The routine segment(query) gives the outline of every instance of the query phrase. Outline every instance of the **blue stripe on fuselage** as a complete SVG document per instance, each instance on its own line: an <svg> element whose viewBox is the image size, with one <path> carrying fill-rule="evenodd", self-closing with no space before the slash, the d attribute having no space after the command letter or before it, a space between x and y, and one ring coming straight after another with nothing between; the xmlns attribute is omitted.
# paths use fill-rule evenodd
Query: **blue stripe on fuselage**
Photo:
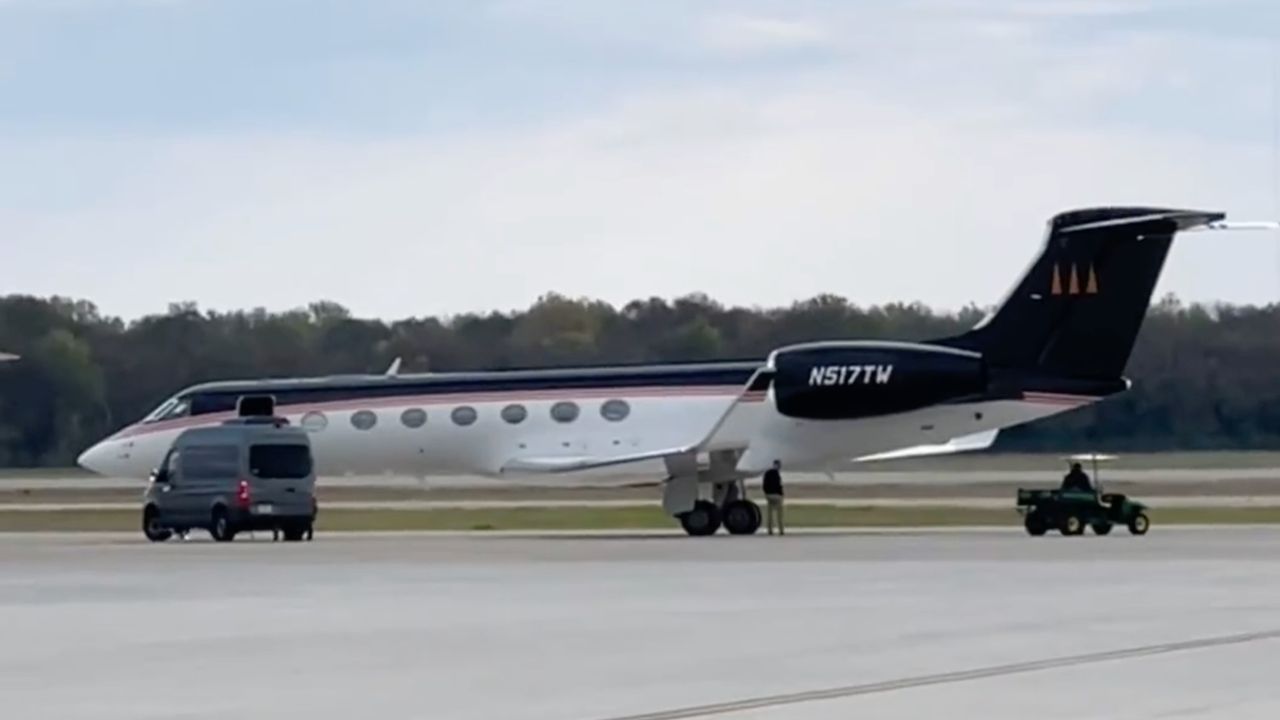
<svg viewBox="0 0 1280 720"><path fill-rule="evenodd" d="M219 382L194 386L179 393L179 397L191 401L193 414L199 415L232 410L238 398L244 395L272 394L280 406L412 395L517 392L556 390L669 387L673 388L716 385L743 386L764 362L734 362L696 364L625 366L606 367L388 376L370 376Z"/></svg>

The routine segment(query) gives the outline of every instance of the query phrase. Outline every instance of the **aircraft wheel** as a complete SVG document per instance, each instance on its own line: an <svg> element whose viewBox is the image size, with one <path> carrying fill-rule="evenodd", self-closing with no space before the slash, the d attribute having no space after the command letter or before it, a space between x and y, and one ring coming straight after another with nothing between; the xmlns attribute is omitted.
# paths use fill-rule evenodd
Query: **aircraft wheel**
<svg viewBox="0 0 1280 720"><path fill-rule="evenodd" d="M1149 528L1149 519L1145 513L1138 513L1128 521L1128 527L1132 535L1145 535Z"/></svg>
<svg viewBox="0 0 1280 720"><path fill-rule="evenodd" d="M678 516L683 529L691 536L709 536L714 534L720 527L722 520L720 510L715 504L705 500L698 500L693 509Z"/></svg>
<svg viewBox="0 0 1280 720"><path fill-rule="evenodd" d="M739 535L749 535L757 532L762 522L762 514L759 506L749 500L735 500L726 504L722 510L724 526L730 534Z"/></svg>

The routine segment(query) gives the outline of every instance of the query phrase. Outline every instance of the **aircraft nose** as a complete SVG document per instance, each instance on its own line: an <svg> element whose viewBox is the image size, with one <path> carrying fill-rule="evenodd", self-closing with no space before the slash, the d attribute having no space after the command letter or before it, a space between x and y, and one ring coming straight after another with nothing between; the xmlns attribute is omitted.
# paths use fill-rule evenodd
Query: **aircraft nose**
<svg viewBox="0 0 1280 720"><path fill-rule="evenodd" d="M81 467L92 472L103 475L108 474L106 466L109 452L104 443L100 442L92 446L81 453L77 459L77 464Z"/></svg>

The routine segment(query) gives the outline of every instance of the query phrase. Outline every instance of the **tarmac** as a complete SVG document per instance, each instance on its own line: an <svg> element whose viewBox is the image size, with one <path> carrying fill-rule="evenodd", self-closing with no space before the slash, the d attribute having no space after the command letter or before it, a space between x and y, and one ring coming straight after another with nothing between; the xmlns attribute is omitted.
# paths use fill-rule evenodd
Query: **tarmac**
<svg viewBox="0 0 1280 720"><path fill-rule="evenodd" d="M863 486L869 483L891 485L964 485L978 483L1000 483L1014 485L1060 484L1063 470L1056 462L1047 462L1042 470L979 469L838 471L831 474L791 472L786 475L788 484L824 484L838 486ZM1102 473L1107 482L1185 484L1280 481L1280 466L1246 467L1106 468ZM320 486L338 488L361 487L453 489L458 488L508 488L514 485L510 481L465 475L422 478L388 474L384 475L338 475L321 477ZM142 478L115 478L70 471L65 475L13 474L0 477L0 489L140 489L146 485ZM623 483L656 484L657 478L647 475L619 479Z"/></svg>
<svg viewBox="0 0 1280 720"><path fill-rule="evenodd" d="M694 539L667 533L344 534L296 544L254 541L147 544L132 534L0 535L0 693L7 717L106 720L156 718L409 718L609 720L883 718L1280 718L1280 685L1273 676L1280 640L1280 528L1157 528L1145 537L1030 538L1014 530L836 532Z"/></svg>

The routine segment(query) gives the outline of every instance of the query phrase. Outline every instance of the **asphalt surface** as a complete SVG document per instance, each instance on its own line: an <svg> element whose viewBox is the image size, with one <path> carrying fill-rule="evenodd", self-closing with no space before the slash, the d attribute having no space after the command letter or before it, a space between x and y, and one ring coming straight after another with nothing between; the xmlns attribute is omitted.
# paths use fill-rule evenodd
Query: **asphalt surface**
<svg viewBox="0 0 1280 720"><path fill-rule="evenodd" d="M1260 528L1153 529L1151 535L1033 539L1015 531L893 531L692 539L665 533L321 536L302 544L188 542L148 545L129 535L0 535L0 693L7 716L30 718L425 718L584 719L947 717L1018 718L1272 718L1280 716L1280 686L1273 677L1280 651L1280 530Z"/></svg>
<svg viewBox="0 0 1280 720"><path fill-rule="evenodd" d="M1061 482L1063 470L1057 463L1046 463L1042 470L886 470L859 472L837 472L830 475L798 472L787 474L787 483L794 484L866 485L871 484L906 485L962 485L979 483L1034 484L1056 484ZM1280 482L1280 466L1270 467L1179 468L1139 468L1107 467L1100 474L1108 482L1177 484L1188 483ZM513 488L510 482L472 476L440 476L427 479L392 475L372 476L327 476L320 479L320 484L327 487L452 488ZM146 481L139 478L113 478L76 473L63 476L31 475L10 475L0 478L0 489L71 489L142 488ZM659 479L651 476L635 476L624 480L632 483L653 484Z"/></svg>

